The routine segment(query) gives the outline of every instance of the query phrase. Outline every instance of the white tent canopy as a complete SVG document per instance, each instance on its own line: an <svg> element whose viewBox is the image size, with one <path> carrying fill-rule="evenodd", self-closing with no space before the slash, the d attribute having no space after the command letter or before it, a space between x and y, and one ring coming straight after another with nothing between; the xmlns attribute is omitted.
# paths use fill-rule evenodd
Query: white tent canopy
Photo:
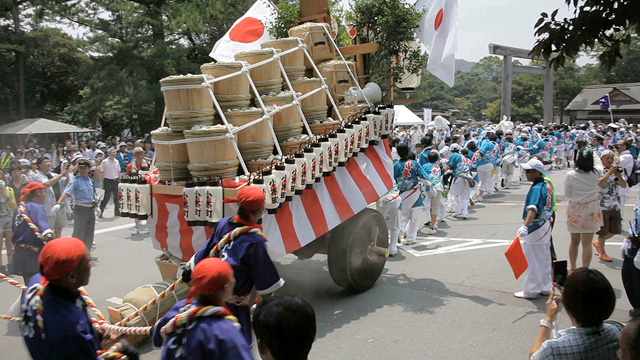
<svg viewBox="0 0 640 360"><path fill-rule="evenodd" d="M414 114L410 109L403 105L394 105L395 115L396 119L395 126L404 126L423 125L424 123L423 119Z"/></svg>
<svg viewBox="0 0 640 360"><path fill-rule="evenodd" d="M91 132L96 131L87 128L83 128L73 125L43 118L33 118L29 119L24 119L0 126L0 135L33 134L44 134L67 133L76 133Z"/></svg>

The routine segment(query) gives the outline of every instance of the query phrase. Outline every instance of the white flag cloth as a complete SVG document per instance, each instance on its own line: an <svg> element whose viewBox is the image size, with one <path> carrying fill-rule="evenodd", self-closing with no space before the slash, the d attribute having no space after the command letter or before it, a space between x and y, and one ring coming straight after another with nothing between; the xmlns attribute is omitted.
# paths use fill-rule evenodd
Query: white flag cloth
<svg viewBox="0 0 640 360"><path fill-rule="evenodd" d="M457 45L457 22L458 0L419 0L416 4L416 8L425 12L420 21L418 33L418 39L426 48L429 55L427 66L427 70L451 87L454 85L455 71L455 56Z"/></svg>
<svg viewBox="0 0 640 360"><path fill-rule="evenodd" d="M267 23L274 18L277 11L269 0L257 0L251 8L240 18L235 22L231 28L222 38L218 40L214 46L210 56L219 62L228 61L235 61L235 54L239 52L260 49L260 43L276 39L269 34L267 27Z"/></svg>

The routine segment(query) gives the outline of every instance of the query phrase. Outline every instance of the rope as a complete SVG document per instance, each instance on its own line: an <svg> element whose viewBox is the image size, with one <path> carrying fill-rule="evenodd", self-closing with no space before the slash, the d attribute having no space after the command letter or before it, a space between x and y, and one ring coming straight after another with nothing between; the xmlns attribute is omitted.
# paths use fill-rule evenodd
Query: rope
<svg viewBox="0 0 640 360"><path fill-rule="evenodd" d="M22 322L23 320L22 318L18 317L16 317L8 315L0 315L0 319L2 319L15 322Z"/></svg>
<svg viewBox="0 0 640 360"><path fill-rule="evenodd" d="M228 314L228 310L223 307L209 306L199 306L183 312L173 317L166 325L161 328L162 337L165 338L177 328L185 325L189 323L194 319L198 317L204 317L215 316L219 314ZM231 320L234 324L238 324L237 318L230 315L226 315L225 318Z"/></svg>
<svg viewBox="0 0 640 360"><path fill-rule="evenodd" d="M8 282L9 284L14 286L22 290L26 289L27 287L21 283L6 275L2 273L0 273L0 280L2 280Z"/></svg>
<svg viewBox="0 0 640 360"><path fill-rule="evenodd" d="M124 359L126 355L125 355L121 353L109 350L100 350L96 352L100 359Z"/></svg>
<svg viewBox="0 0 640 360"><path fill-rule="evenodd" d="M208 257L215 257L219 252L219 251L230 243L238 236L245 233L254 233L262 237L266 240L266 236L257 228L249 226L245 226L243 227L239 227L228 233L213 247Z"/></svg>
<svg viewBox="0 0 640 360"><path fill-rule="evenodd" d="M27 215L24 202L20 202L18 209L18 210L24 221L26 221L28 225L34 232L37 238L41 240L44 243L48 242L47 241L44 236L40 233L40 229L38 227L28 215Z"/></svg>
<svg viewBox="0 0 640 360"><path fill-rule="evenodd" d="M138 310L128 316L114 325L119 326L123 326L132 321L132 319L138 316L142 312L147 311L149 307L153 306L160 300L164 299L168 293L174 292L176 287L184 283L183 279L179 278L166 289L155 298L148 303L143 306ZM126 328L129 329L136 329L134 328Z"/></svg>

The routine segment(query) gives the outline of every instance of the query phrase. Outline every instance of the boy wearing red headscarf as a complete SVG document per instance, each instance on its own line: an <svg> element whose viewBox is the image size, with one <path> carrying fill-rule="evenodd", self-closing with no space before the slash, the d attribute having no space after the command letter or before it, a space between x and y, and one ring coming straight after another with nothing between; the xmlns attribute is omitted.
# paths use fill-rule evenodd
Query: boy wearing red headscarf
<svg viewBox="0 0 640 360"><path fill-rule="evenodd" d="M266 239L258 222L264 211L265 195L262 189L255 186L245 186L239 190L237 199L239 208L236 217L225 217L218 223L212 236L190 260L182 278L189 283L190 269L194 269L196 264L208 257L213 255L229 263L233 269L236 281L232 297L227 303L233 315L237 317L244 335L248 343L251 343L250 294L255 285L258 295L264 295L272 293L284 285L284 281L279 275L267 252ZM212 254L214 247L218 250L216 254ZM221 240L225 240L220 245L216 246ZM234 236L230 235L237 230Z"/></svg>
<svg viewBox="0 0 640 360"><path fill-rule="evenodd" d="M48 242L43 248L38 258L40 274L32 277L22 297L21 315L23 319L21 330L25 343L33 360L45 359L50 360L75 359L98 359L97 351L101 349L100 344L102 338L95 330L87 313L87 306L78 289L88 284L91 273L91 265L90 254L81 240L71 237L63 237ZM123 341L117 347L119 352L126 353L130 359L137 359L137 350Z"/></svg>
<svg viewBox="0 0 640 360"><path fill-rule="evenodd" d="M175 304L170 311L155 324L152 339L153 345L157 347L162 346L162 360L183 359L187 360L214 359L252 360L251 354L248 343L238 328L237 320L232 315L225 303L232 297L235 284L232 267L227 263L217 258L207 258L198 263L192 273L192 284L188 298Z"/></svg>
<svg viewBox="0 0 640 360"><path fill-rule="evenodd" d="M13 251L7 255L10 259L10 272L14 274L22 275L26 284L31 277L38 272L38 255L46 242L52 239L54 234L48 222L48 218L43 206L46 200L46 190L45 186L37 182L30 182L23 189L20 196L20 201L17 207L14 211L12 228L13 232L11 240L14 246Z"/></svg>

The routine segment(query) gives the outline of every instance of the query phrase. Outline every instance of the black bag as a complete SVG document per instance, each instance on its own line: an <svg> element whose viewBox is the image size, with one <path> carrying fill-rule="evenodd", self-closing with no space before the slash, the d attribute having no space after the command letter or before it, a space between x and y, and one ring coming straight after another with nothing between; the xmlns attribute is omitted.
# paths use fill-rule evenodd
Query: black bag
<svg viewBox="0 0 640 360"><path fill-rule="evenodd" d="M637 175L638 167L636 160L635 162L634 160L632 169L630 174L627 174L626 169L625 170L625 175L627 175L627 184L630 188L638 184L638 173Z"/></svg>

